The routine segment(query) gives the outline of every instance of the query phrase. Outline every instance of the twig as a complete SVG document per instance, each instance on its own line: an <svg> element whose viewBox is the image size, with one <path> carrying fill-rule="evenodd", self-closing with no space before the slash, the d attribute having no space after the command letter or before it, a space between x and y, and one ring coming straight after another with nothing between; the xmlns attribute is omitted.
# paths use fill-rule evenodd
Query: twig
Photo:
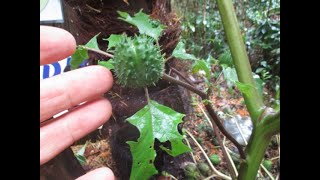
<svg viewBox="0 0 320 180"><path fill-rule="evenodd" d="M213 125L206 113L200 105L198 105L200 108L202 112L205 116L207 120L213 129L215 134L217 138L219 143L221 146L222 151L225 157L227 162L228 168L233 179L235 179L237 176L237 172L234 168L232 164L232 162L233 162L231 158L229 158L228 153L225 148L225 146L224 146L221 138L220 135L219 131L216 125L214 127Z"/></svg>
<svg viewBox="0 0 320 180"><path fill-rule="evenodd" d="M211 176L207 177L204 179L202 180L210 180L212 178L218 176L216 174L212 174L214 175L209 175Z"/></svg>
<svg viewBox="0 0 320 180"><path fill-rule="evenodd" d="M174 58L172 57L174 56L171 56L167 58L166 57L165 62L166 62Z"/></svg>
<svg viewBox="0 0 320 180"><path fill-rule="evenodd" d="M280 158L280 156L276 156L276 157L270 159L270 161L272 161Z"/></svg>
<svg viewBox="0 0 320 180"><path fill-rule="evenodd" d="M238 174L238 172L233 160L232 159L230 154L227 150L232 151L228 149L225 145L225 142L226 138L225 136L222 144L222 146L226 149L227 158L228 158L233 169L237 178Z"/></svg>
<svg viewBox="0 0 320 180"><path fill-rule="evenodd" d="M193 160L196 165L197 163L192 151L190 153ZM189 148L192 149L192 148L187 138L184 138Z"/></svg>
<svg viewBox="0 0 320 180"><path fill-rule="evenodd" d="M91 48L84 46L80 45L82 46L78 46L84 49L98 53L106 56L107 57L113 58L114 56L113 55L103 51L96 49Z"/></svg>
<svg viewBox="0 0 320 180"><path fill-rule="evenodd" d="M220 172L214 167L209 158L202 147L196 140L191 133L187 130L184 131L191 137L191 138L194 142L199 148L203 154L212 170L214 171L214 173L218 174L216 175L224 179L231 180L231 177L228 176Z"/></svg>
<svg viewBox="0 0 320 180"><path fill-rule="evenodd" d="M198 106L204 115L205 115L206 119L207 120L211 127L212 129L213 127L213 125L211 121L210 120L210 119L205 112L202 107L198 104Z"/></svg>
<svg viewBox="0 0 320 180"><path fill-rule="evenodd" d="M96 9L92 7L87 4L86 5L87 7L92 10L98 13L101 13L101 10Z"/></svg>
<svg viewBox="0 0 320 180"><path fill-rule="evenodd" d="M191 85L184 82L176 79L164 73L162 77L164 79L172 83L180 85L180 86L184 87L189 90L197 94L203 99L207 99L207 95L203 92L200 90L199 90Z"/></svg>
<svg viewBox="0 0 320 180"><path fill-rule="evenodd" d="M275 180L271 173L261 164L260 165L262 168L267 174L271 179L271 180Z"/></svg>
<svg viewBox="0 0 320 180"><path fill-rule="evenodd" d="M213 109L211 103L209 103L205 105L205 106L209 114L212 118L213 122L217 125L220 131L237 147L241 158L244 159L245 159L245 154L243 150L241 145L228 133L222 124L219 117L217 115ZM187 89L195 93L200 96L203 100L208 98L207 94L200 90L186 83L176 79L164 73L162 78L168 81L186 88Z"/></svg>

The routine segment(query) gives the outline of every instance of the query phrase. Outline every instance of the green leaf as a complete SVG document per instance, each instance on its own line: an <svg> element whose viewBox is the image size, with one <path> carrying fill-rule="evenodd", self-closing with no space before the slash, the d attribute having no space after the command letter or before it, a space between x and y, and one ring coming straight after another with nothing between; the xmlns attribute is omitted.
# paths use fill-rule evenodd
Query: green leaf
<svg viewBox="0 0 320 180"><path fill-rule="evenodd" d="M123 35L111 34L109 37L109 38L103 40L107 40L109 43L108 42L108 46L107 50L108 50L113 47L114 47L120 43L123 37Z"/></svg>
<svg viewBox="0 0 320 180"><path fill-rule="evenodd" d="M127 13L125 12L117 11L120 16L122 16L118 18L120 19L135 26L139 29L139 33L141 34L145 34L155 39L156 40L158 40L160 36L162 31L163 31L165 26L160 23L159 21L151 19L150 16L142 12L142 9L132 17Z"/></svg>
<svg viewBox="0 0 320 180"><path fill-rule="evenodd" d="M179 42L173 52L172 55L173 56L180 59L187 60L197 60L197 58L192 54L190 54L186 53L185 46L186 45L182 42Z"/></svg>
<svg viewBox="0 0 320 180"><path fill-rule="evenodd" d="M88 140L83 147L81 147L75 155L75 156L80 163L82 165L86 163L86 158L84 157L84 153L87 146L88 144Z"/></svg>
<svg viewBox="0 0 320 180"><path fill-rule="evenodd" d="M89 58L88 53L88 51L84 49L80 46L78 46L75 53L72 55L70 63L71 69L72 70L76 69L80 66L83 61Z"/></svg>
<svg viewBox="0 0 320 180"><path fill-rule="evenodd" d="M224 77L227 82L227 84L229 88L234 85L235 82L238 81L237 73L236 72L235 68L225 67L227 68L223 68L222 72L223 72Z"/></svg>
<svg viewBox="0 0 320 180"><path fill-rule="evenodd" d="M201 70L205 71L206 75L206 77L209 81L211 77L211 71L209 67L210 67L210 64L207 64L206 61L205 62L202 58L201 60L198 60L194 61L193 65L192 72L195 73L199 72Z"/></svg>
<svg viewBox="0 0 320 180"><path fill-rule="evenodd" d="M87 164L86 163L86 158L84 156L78 155L76 154L75 156L81 165Z"/></svg>
<svg viewBox="0 0 320 180"><path fill-rule="evenodd" d="M100 50L97 42L97 36L101 33L99 33L93 37L86 45L83 45L86 47L98 50Z"/></svg>
<svg viewBox="0 0 320 180"><path fill-rule="evenodd" d="M174 156L180 155L181 154L192 150L182 142L183 137L178 131L178 124L182 122L182 118L184 115L174 111L168 107L161 105L156 102L151 100L150 103L140 110L135 114L126 120L138 128L140 132L140 136L136 142L132 141L127 142L130 146L131 154L132 152L133 161L131 173L130 178L131 180L140 179L148 179L153 175L157 173L157 171L153 164L156 156L156 152L154 148L155 137L161 142L171 141L171 150L164 148L168 153Z"/></svg>
<svg viewBox="0 0 320 180"><path fill-rule="evenodd" d="M88 54L88 50L87 50L82 47L86 47L94 49L100 50L98 46L97 40L97 36L101 33L99 33L93 37L87 44L83 46L81 45L78 46L76 51L72 56L70 63L71 66L71 70L77 69L81 64L83 61L89 58Z"/></svg>
<svg viewBox="0 0 320 180"><path fill-rule="evenodd" d="M98 65L100 65L104 67L105 67L110 70L114 69L114 63L113 59L109 59L108 61L100 61L99 60Z"/></svg>

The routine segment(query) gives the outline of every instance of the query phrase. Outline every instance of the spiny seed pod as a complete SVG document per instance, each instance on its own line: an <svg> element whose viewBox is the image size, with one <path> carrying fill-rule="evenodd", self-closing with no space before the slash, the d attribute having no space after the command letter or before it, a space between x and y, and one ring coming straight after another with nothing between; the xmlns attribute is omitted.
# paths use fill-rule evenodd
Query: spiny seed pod
<svg viewBox="0 0 320 180"><path fill-rule="evenodd" d="M160 51L158 47L154 45L154 40L149 37L140 35L132 38L128 37L123 38L122 42L117 45L115 49L114 58L115 63L114 67L115 73L120 84L126 87L137 88L146 87L156 83L162 76L164 69L164 58Z"/></svg>

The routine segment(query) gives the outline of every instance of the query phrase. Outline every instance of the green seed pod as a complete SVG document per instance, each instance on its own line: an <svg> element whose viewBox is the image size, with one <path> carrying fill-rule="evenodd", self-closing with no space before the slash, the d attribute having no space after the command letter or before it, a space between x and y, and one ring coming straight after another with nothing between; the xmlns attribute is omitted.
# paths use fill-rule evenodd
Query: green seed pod
<svg viewBox="0 0 320 180"><path fill-rule="evenodd" d="M154 40L146 36L140 35L132 38L128 37L123 38L122 42L117 45L115 49L114 58L115 63L114 68L115 73L120 84L126 87L137 88L146 87L156 83L162 76L164 69L164 58L160 51L158 47L154 45Z"/></svg>
<svg viewBox="0 0 320 180"><path fill-rule="evenodd" d="M198 164L198 168L203 176L209 176L211 173L210 166L209 168L208 164L201 162L203 163L200 163Z"/></svg>
<svg viewBox="0 0 320 180"><path fill-rule="evenodd" d="M221 161L220 157L218 155L214 154L209 157L209 158L212 164L214 165L218 165Z"/></svg>
<svg viewBox="0 0 320 180"><path fill-rule="evenodd" d="M264 160L263 162L263 166L269 171L271 171L272 167L272 161L268 160Z"/></svg>
<svg viewBox="0 0 320 180"><path fill-rule="evenodd" d="M199 171L198 170L197 166L193 163L188 163L183 169L187 180L196 180L200 178L201 176Z"/></svg>

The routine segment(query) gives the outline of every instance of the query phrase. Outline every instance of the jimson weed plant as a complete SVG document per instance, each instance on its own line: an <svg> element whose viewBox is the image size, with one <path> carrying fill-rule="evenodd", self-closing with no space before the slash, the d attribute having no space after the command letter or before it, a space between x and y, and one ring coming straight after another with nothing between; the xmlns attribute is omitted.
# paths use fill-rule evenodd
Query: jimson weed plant
<svg viewBox="0 0 320 180"><path fill-rule="evenodd" d="M148 104L126 120L137 128L140 133L139 138L135 141L128 141L133 159L130 180L141 179L147 179L158 173L154 165L155 158L157 154L154 148L155 138L162 143L170 141L171 148L167 148L161 145L159 147L173 157L192 151L183 141L184 137L178 132L178 124L182 122L183 114L179 113L168 107L158 103L149 97L147 87L153 86L161 79L163 79L186 88L200 96L214 126L214 130L220 145L222 142L219 132L220 131L237 147L241 160L241 165L239 175L232 167L230 159L226 158L230 175L218 175L224 179L244 179L248 180L256 177L258 169L268 144L272 136L279 132L280 111L276 112L270 108L266 108L262 103L261 97L257 90L250 66L239 31L239 27L234 12L231 0L217 0L223 24L229 44L234 65L237 72L237 77L235 83L243 95L249 112L254 125L254 129L251 137L245 150L225 129L222 124L220 119L214 111L212 103L209 99L209 91L203 91L198 89L191 84L178 80L165 73L165 62L172 57L179 59L192 61L193 72L197 72L201 70L205 72L205 81L210 89L210 84L211 74L210 63L193 55L186 52L184 43L180 41L169 58L165 58L161 51L158 41L162 32L166 28L159 21L152 19L141 11L132 16L125 12L118 11L119 19L137 27L140 33L132 37L124 35L112 34L106 39L108 42L107 52L99 49L96 35L86 45L78 45L76 52L73 54L71 62L71 69L77 69L83 61L88 58L88 51L91 51L102 54L109 58L108 60L102 60L97 63L113 71L119 84L125 87L132 88L144 88ZM225 157L227 156L223 145L222 150Z"/></svg>

